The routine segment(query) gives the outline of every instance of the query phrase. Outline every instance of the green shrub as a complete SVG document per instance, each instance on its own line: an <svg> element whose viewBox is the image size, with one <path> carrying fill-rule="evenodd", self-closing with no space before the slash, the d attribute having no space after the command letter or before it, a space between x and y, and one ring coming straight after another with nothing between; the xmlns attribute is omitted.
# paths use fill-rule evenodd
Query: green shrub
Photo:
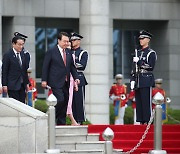
<svg viewBox="0 0 180 154"><path fill-rule="evenodd" d="M114 108L113 104L110 104L110 109L109 107L110 111L109 114L110 112L110 118L109 116L110 120L110 124L114 124L115 117L114 114Z"/></svg>
<svg viewBox="0 0 180 154"><path fill-rule="evenodd" d="M168 120L163 124L179 124L180 122L180 110L179 110L168 108L167 112L168 118L167 117Z"/></svg>
<svg viewBox="0 0 180 154"><path fill-rule="evenodd" d="M129 106L125 109L124 124L133 124L133 110L131 106ZM109 116L110 120L110 124L114 124L115 117L114 112L114 108L113 104L110 104L110 118Z"/></svg>
<svg viewBox="0 0 180 154"><path fill-rule="evenodd" d="M67 125L71 125L71 121L69 117L66 117L66 123ZM83 122L83 125L87 125L92 123L87 119L85 120L87 121Z"/></svg>
<svg viewBox="0 0 180 154"><path fill-rule="evenodd" d="M125 110L124 120L124 124L133 124L134 122L134 118L133 120L134 116L133 109L131 106L128 106Z"/></svg>
<svg viewBox="0 0 180 154"><path fill-rule="evenodd" d="M168 116L168 120L165 122L163 123L166 124L179 124L180 122L180 110L176 110L174 109L168 108L167 112ZM128 106L125 111L124 122L124 124L133 124L133 110L131 106ZM109 116L110 120L110 124L114 124L114 118L115 120L114 111L114 107L111 103L110 106L110 114Z"/></svg>
<svg viewBox="0 0 180 154"><path fill-rule="evenodd" d="M39 99L35 102L35 104L34 108L43 112L46 113L48 109L48 105L46 104L46 100L41 99L43 100Z"/></svg>
<svg viewBox="0 0 180 154"><path fill-rule="evenodd" d="M41 111L45 113L48 111L48 105L46 104L46 100L44 99L38 99L35 103L35 104L34 108ZM67 125L71 125L71 121L68 116L67 118L66 116L66 123ZM88 120L87 119L84 123L83 121L83 125L87 125L92 123Z"/></svg>
<svg viewBox="0 0 180 154"><path fill-rule="evenodd" d="M163 124L179 124L180 122L180 110L176 110L174 109L168 108L167 112L168 114L168 120ZM124 122L124 124L133 124L133 110L131 106L128 106L125 111ZM45 113L46 113L48 109L48 105L47 105L45 100L43 99L38 99L35 103L35 108ZM115 120L114 112L114 108L113 104L110 104L110 114L109 116L110 120L110 124L114 124L114 118ZM88 120L87 119L84 123L83 121L83 125L87 125L92 123ZM67 116L66 121L66 122L69 126L71 123L71 122L69 118Z"/></svg>

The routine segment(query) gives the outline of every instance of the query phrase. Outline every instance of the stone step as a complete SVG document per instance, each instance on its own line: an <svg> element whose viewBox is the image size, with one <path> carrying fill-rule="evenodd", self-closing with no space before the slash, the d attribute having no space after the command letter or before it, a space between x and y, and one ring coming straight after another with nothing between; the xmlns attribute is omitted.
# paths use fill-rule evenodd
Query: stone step
<svg viewBox="0 0 180 154"><path fill-rule="evenodd" d="M104 141L95 141L97 142L93 141L88 141L86 142L82 142L72 143L66 142L60 143L56 143L56 148L62 150L60 151L65 152L71 150L95 150L93 149L100 150L104 150L105 148L105 146Z"/></svg>
<svg viewBox="0 0 180 154"><path fill-rule="evenodd" d="M113 154L119 154L124 151L122 150L124 149L113 149Z"/></svg>
<svg viewBox="0 0 180 154"><path fill-rule="evenodd" d="M95 150L71 150L64 152L60 153L63 154L104 154L106 153L102 150L98 150L94 149Z"/></svg>
<svg viewBox="0 0 180 154"><path fill-rule="evenodd" d="M56 126L56 135L59 134L57 135L72 134L76 134L87 135L88 133L88 126L84 125L82 126Z"/></svg>
<svg viewBox="0 0 180 154"><path fill-rule="evenodd" d="M85 135L79 134L68 134L60 135L62 134L57 134L56 137L56 143L68 142L72 143L73 142L92 141L99 141L99 134L89 134Z"/></svg>

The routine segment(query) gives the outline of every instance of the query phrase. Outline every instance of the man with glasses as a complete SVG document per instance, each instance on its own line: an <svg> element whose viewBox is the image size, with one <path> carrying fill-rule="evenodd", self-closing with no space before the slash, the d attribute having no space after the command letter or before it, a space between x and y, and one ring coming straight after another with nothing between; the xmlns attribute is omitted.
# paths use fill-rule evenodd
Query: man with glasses
<svg viewBox="0 0 180 154"><path fill-rule="evenodd" d="M13 37L12 42L12 47L8 52L7 51L3 57L2 72L2 81L3 91L4 93L8 93L9 97L11 97L24 103L25 103L26 92L29 88L29 82L27 72L27 64L26 66L27 59L23 51L24 46L27 36L24 35L17 32L15 36Z"/></svg>
<svg viewBox="0 0 180 154"><path fill-rule="evenodd" d="M153 72L157 58L156 52L149 47L149 43L151 39L152 35L148 31L142 30L141 32L140 30L139 38L140 44L142 48L140 48L142 49L137 51L137 55L134 57L133 58L133 62L136 66L134 70L133 68L131 80L131 90L135 90L136 108L137 115L137 119L136 121L141 123L142 124L147 124L149 121L151 116L152 110L152 100L151 102L152 96L152 87L156 86L155 85Z"/></svg>

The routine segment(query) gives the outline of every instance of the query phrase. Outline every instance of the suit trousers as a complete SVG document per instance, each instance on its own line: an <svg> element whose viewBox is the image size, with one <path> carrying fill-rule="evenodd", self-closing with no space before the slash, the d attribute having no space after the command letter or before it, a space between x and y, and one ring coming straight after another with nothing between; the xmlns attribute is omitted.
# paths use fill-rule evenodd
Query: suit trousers
<svg viewBox="0 0 180 154"><path fill-rule="evenodd" d="M144 123L148 123L150 119L152 112L152 87L146 87L142 88L138 88L137 90L135 90L136 108L137 120L135 121L142 123L142 124Z"/></svg>
<svg viewBox="0 0 180 154"><path fill-rule="evenodd" d="M8 96L11 98L13 98L21 102L25 103L26 94L24 84L21 84L21 86L20 90L8 90Z"/></svg>
<svg viewBox="0 0 180 154"><path fill-rule="evenodd" d="M52 88L52 91L53 93L57 99L57 103L55 107L56 117L56 124L59 125L65 125L66 123L66 115L68 102L69 96L69 87L67 82L65 82L64 86L61 88Z"/></svg>

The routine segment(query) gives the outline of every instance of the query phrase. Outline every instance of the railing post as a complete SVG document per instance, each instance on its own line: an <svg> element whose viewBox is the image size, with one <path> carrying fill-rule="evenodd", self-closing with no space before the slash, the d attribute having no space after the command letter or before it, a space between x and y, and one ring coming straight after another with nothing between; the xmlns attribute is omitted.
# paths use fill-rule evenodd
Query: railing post
<svg viewBox="0 0 180 154"><path fill-rule="evenodd" d="M168 153L164 150L162 150L162 108L161 104L164 99L164 97L159 93L158 93L154 96L153 100L154 98L154 103L156 104L155 111L155 119L154 123L155 121L154 128L154 150L152 150L148 153L151 154L166 154Z"/></svg>
<svg viewBox="0 0 180 154"><path fill-rule="evenodd" d="M113 152L112 140L114 137L114 132L112 130L112 128L111 130L108 126L108 128L106 128L102 135L102 136L105 141L105 154L112 154Z"/></svg>
<svg viewBox="0 0 180 154"><path fill-rule="evenodd" d="M60 149L55 149L55 145L56 147L55 142L55 107L53 107L57 104L57 100L56 98L52 93L48 98L46 102L49 107L48 110L48 119L49 131L48 129L49 137L49 146L48 144L49 148L48 146L49 149L46 150L46 153L55 154L56 154L60 153Z"/></svg>

